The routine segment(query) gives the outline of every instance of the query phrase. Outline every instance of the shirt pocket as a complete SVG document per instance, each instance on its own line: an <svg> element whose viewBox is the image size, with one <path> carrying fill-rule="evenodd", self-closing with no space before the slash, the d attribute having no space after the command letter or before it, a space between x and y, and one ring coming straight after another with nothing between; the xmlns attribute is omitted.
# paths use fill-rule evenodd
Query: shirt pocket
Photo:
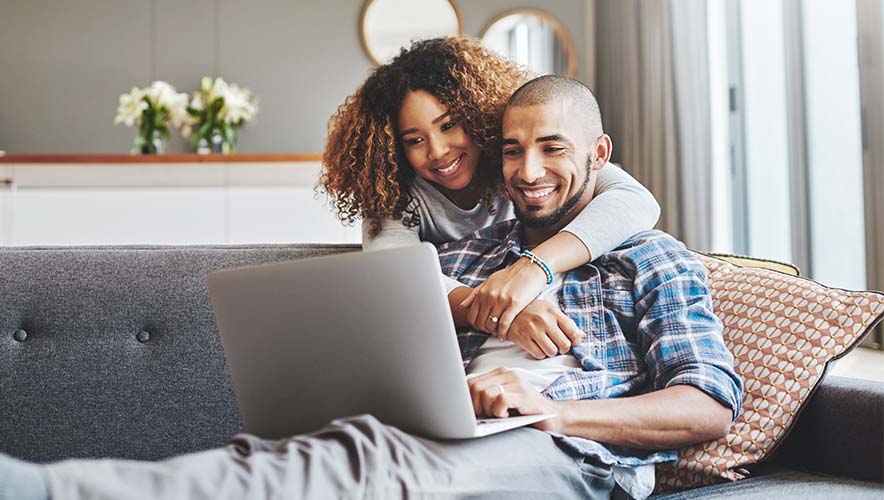
<svg viewBox="0 0 884 500"><path fill-rule="evenodd" d="M635 307L634 296L632 290L612 289L602 289L603 309L606 323L612 322L617 324L611 325L612 324L605 325L621 331L624 336L628 339L635 334L637 328L635 314Z"/></svg>

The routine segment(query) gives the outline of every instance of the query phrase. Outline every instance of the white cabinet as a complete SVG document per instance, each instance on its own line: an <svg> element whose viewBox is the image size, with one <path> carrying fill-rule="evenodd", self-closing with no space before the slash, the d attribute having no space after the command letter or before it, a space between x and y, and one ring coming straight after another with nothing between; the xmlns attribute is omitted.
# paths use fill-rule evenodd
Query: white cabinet
<svg viewBox="0 0 884 500"><path fill-rule="evenodd" d="M286 162L282 163L161 164L79 165L24 164L0 165L0 245L202 244L291 243L358 243L361 239L361 228L342 226L324 198L313 191L319 175L319 164L315 162ZM3 179L11 179L13 183L3 183Z"/></svg>
<svg viewBox="0 0 884 500"><path fill-rule="evenodd" d="M282 186L278 187L258 186L242 186L229 188L227 204L229 205L227 242L234 243L266 242L271 243L361 243L361 228L345 226L339 221L322 196L317 196L312 186Z"/></svg>
<svg viewBox="0 0 884 500"><path fill-rule="evenodd" d="M4 244L11 241L11 234L10 230L11 226L12 210L12 192L13 188L12 179L12 168L4 165L0 165L0 245Z"/></svg>
<svg viewBox="0 0 884 500"><path fill-rule="evenodd" d="M225 243L225 188L118 187L114 188L97 188L77 187L69 188L17 189L14 195L10 232L13 245L91 245L140 243L145 244Z"/></svg>

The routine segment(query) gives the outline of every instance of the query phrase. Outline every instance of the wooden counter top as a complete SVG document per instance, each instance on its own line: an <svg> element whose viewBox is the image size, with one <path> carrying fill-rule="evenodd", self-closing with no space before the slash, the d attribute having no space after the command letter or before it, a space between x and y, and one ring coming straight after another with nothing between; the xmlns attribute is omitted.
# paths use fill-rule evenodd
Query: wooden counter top
<svg viewBox="0 0 884 500"><path fill-rule="evenodd" d="M198 164L211 163L249 163L272 162L321 162L321 153L240 153L227 155L219 154L175 154L138 155L120 154L10 154L0 157L0 164L110 164L191 163Z"/></svg>

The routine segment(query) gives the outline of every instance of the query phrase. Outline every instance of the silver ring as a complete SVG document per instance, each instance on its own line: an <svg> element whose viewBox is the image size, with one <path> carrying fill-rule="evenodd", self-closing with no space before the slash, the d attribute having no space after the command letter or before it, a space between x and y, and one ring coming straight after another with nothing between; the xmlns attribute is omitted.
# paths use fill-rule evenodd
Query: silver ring
<svg viewBox="0 0 884 500"><path fill-rule="evenodd" d="M499 319L497 316L490 315L489 318L494 324L498 323Z"/></svg>

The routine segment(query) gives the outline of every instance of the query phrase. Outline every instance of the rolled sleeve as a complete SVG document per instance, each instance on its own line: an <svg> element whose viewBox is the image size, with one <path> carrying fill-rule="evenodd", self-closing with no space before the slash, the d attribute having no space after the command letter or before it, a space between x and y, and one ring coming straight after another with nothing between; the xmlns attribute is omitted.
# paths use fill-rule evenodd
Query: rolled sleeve
<svg viewBox="0 0 884 500"><path fill-rule="evenodd" d="M743 383L734 368L734 360L723 340L723 326L713 311L711 298L706 282L706 268L682 245L674 240L664 243L656 250L665 254L673 264L668 266L654 265L648 267L649 272L643 273L640 264L636 279L636 313L639 318L638 329L645 354L645 361L649 369L655 390L682 384L694 386L733 411L734 420L738 416L742 405Z"/></svg>

